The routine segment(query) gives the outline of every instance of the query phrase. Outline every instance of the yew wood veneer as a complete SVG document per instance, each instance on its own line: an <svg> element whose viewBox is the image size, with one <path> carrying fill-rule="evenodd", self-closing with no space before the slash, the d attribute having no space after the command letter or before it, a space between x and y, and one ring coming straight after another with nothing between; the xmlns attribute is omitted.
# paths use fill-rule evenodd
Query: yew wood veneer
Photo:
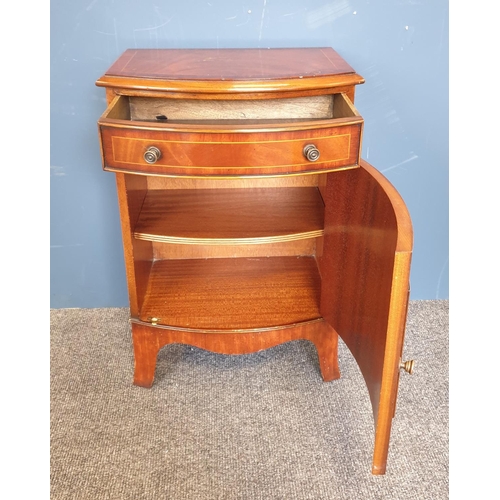
<svg viewBox="0 0 500 500"><path fill-rule="evenodd" d="M364 122L354 105L355 86L365 81L331 48L293 48L287 49L142 49L126 51L96 83L106 89L108 107L98 122L103 168L116 174L128 288L135 364L134 384L147 388L153 385L158 350L170 343L183 343L224 354L247 354L297 339L307 339L316 345L322 378L327 382L340 377L337 348L339 334L357 361L368 388L376 426L372 474L385 474L392 419L394 415L401 367L411 373L413 362L401 363L409 292L409 277L412 248L412 224L404 203L397 191L380 172L360 158Z"/></svg>

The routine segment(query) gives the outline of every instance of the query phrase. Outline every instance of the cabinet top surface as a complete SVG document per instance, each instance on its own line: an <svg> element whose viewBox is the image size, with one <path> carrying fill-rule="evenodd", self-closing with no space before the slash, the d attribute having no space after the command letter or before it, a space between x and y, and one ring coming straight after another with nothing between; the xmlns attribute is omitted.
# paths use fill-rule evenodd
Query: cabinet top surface
<svg viewBox="0 0 500 500"><path fill-rule="evenodd" d="M216 80L226 79L235 80L259 80L321 76L354 73L354 69L331 48L285 48L281 49L129 49L107 70L106 75L110 76L165 79Z"/></svg>
<svg viewBox="0 0 500 500"><path fill-rule="evenodd" d="M295 83L297 87L313 87L319 82L324 86L342 85L345 81L349 85L360 83L364 81L338 53L329 47L313 47L315 48L226 49L127 49L95 84L99 86L112 87L145 87L149 81L153 87L159 87L161 81L173 82L173 87L178 87L183 81L200 88L222 82L228 89L232 86L251 91L257 81L268 87L275 81L274 87L289 86L291 82L304 81L301 85ZM259 92L265 89L255 88Z"/></svg>

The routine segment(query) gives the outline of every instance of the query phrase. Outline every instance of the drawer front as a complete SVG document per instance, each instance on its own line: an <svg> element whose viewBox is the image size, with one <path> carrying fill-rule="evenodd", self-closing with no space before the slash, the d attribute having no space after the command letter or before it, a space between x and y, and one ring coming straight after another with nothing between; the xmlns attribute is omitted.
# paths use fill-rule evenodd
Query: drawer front
<svg viewBox="0 0 500 500"><path fill-rule="evenodd" d="M362 120L358 122L325 128L316 128L305 130L279 131L223 132L183 132L160 130L155 130L150 127L123 127L110 124L100 124L104 170L161 175L218 176L283 175L298 173L317 172L357 167L359 163ZM143 156L150 147L158 148L161 156L153 163L148 163ZM319 158L315 161L308 160L303 149L311 143L319 152Z"/></svg>

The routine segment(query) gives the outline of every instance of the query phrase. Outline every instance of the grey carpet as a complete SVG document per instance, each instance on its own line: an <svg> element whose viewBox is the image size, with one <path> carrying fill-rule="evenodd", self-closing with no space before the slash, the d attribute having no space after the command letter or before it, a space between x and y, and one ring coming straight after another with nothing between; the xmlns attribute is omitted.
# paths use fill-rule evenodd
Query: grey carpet
<svg viewBox="0 0 500 500"><path fill-rule="evenodd" d="M374 476L370 474L374 432L368 396L359 370L342 341L339 348L341 379L327 384L321 381L315 347L307 341L295 341L253 355L225 356L182 345L166 346L159 354L154 387L150 390L132 386L133 361L127 309L64 309L51 311L51 496L52 500L93 499L245 500L346 499L440 500L448 498L448 301L410 301L404 359L416 359L414 375L402 374L396 416L394 421L386 476Z"/></svg>

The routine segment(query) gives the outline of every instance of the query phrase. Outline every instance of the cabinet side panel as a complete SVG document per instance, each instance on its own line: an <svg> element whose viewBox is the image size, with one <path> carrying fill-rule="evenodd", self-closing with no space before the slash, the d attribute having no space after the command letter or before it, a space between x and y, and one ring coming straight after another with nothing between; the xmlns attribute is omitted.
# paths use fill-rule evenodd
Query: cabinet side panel
<svg viewBox="0 0 500 500"><path fill-rule="evenodd" d="M152 242L137 240L133 237L133 231L145 196L147 192L147 182L146 177L121 174L116 173L117 190L119 203L123 245L130 306L131 317L138 317L145 294L153 257Z"/></svg>

